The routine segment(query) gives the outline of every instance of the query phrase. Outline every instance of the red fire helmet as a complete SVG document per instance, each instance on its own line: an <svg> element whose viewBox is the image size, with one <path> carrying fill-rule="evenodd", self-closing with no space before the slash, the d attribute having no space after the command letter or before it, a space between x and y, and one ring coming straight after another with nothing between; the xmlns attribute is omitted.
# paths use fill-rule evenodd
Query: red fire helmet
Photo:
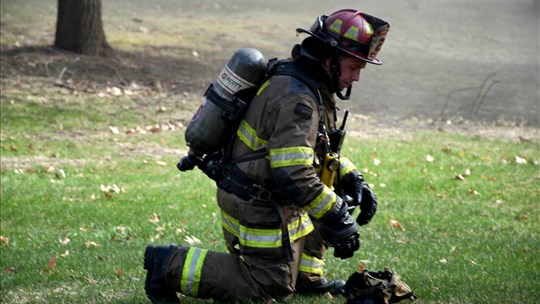
<svg viewBox="0 0 540 304"><path fill-rule="evenodd" d="M340 50L352 56L373 64L379 65L383 62L376 57L383 44L390 27L389 23L380 19L353 9L344 9L334 12L329 16L323 15L318 17L311 27L308 29L297 28L297 33L306 33L315 37L321 40L327 44Z"/></svg>

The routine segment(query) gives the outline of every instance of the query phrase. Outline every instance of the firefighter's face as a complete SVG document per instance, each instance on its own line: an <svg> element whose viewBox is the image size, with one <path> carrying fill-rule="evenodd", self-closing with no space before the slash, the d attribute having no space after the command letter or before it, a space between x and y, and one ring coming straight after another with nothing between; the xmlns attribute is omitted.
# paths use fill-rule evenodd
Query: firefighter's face
<svg viewBox="0 0 540 304"><path fill-rule="evenodd" d="M348 57L341 57L339 60L340 66L340 70L341 74L339 78L339 89L342 90L348 87L353 85L353 83L359 81L360 77L361 70L366 67L366 62L354 57L346 56ZM330 70L330 60L325 61L325 67L329 73Z"/></svg>

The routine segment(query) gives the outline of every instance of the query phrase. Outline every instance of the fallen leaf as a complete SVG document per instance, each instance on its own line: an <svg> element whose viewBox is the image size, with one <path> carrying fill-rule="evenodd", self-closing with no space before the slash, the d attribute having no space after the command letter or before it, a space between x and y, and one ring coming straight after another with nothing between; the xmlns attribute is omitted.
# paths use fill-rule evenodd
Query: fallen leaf
<svg viewBox="0 0 540 304"><path fill-rule="evenodd" d="M49 271L53 270L56 266L56 257L54 256L52 256L49 261L48 265L48 269Z"/></svg>
<svg viewBox="0 0 540 304"><path fill-rule="evenodd" d="M527 160L518 156L515 156L515 162L518 164L527 164Z"/></svg>
<svg viewBox="0 0 540 304"><path fill-rule="evenodd" d="M102 246L92 241L89 242L85 242L84 244L87 248L96 247L100 247Z"/></svg>
<svg viewBox="0 0 540 304"><path fill-rule="evenodd" d="M404 230L403 226L401 225L399 221L395 220L390 220L390 225L394 228L401 229L399 230Z"/></svg>
<svg viewBox="0 0 540 304"><path fill-rule="evenodd" d="M333 298L333 297L330 292L326 292L323 296L326 300L332 300Z"/></svg>
<svg viewBox="0 0 540 304"><path fill-rule="evenodd" d="M381 160L380 160L376 158L374 160L373 158L373 163L375 166L379 166L381 164Z"/></svg>
<svg viewBox="0 0 540 304"><path fill-rule="evenodd" d="M474 195L479 195L480 193L473 189L469 189L469 193L470 193Z"/></svg>
<svg viewBox="0 0 540 304"><path fill-rule="evenodd" d="M122 276L126 273L125 272L122 268L118 268L114 270L114 274L118 277Z"/></svg>
<svg viewBox="0 0 540 304"><path fill-rule="evenodd" d="M459 174L455 176L455 179L463 181L465 181L465 177L463 175Z"/></svg>
<svg viewBox="0 0 540 304"><path fill-rule="evenodd" d="M193 236L186 236L184 239L188 244L193 246L201 243L201 240Z"/></svg>
<svg viewBox="0 0 540 304"><path fill-rule="evenodd" d="M120 133L118 128L114 126L109 126L109 129L111 133L115 134L115 135Z"/></svg>
<svg viewBox="0 0 540 304"><path fill-rule="evenodd" d="M66 250L64 253L60 254L60 256L65 257L69 256L70 253L69 250Z"/></svg>
<svg viewBox="0 0 540 304"><path fill-rule="evenodd" d="M153 213L150 217L149 221L153 223L158 223L160 220L159 214L158 216L156 213Z"/></svg>
<svg viewBox="0 0 540 304"><path fill-rule="evenodd" d="M9 238L4 236L0 236L0 245L5 246L3 245L8 245L9 243Z"/></svg>
<svg viewBox="0 0 540 304"><path fill-rule="evenodd" d="M66 245L71 242L70 241L70 240L67 236L65 237L59 241L61 243L59 244Z"/></svg>
<svg viewBox="0 0 540 304"><path fill-rule="evenodd" d="M434 157L428 154L426 157L426 161L428 162L432 162L436 159Z"/></svg>
<svg viewBox="0 0 540 304"><path fill-rule="evenodd" d="M470 176L471 174L471 170L467 168L464 173L464 176Z"/></svg>
<svg viewBox="0 0 540 304"><path fill-rule="evenodd" d="M163 113L167 112L167 111L166 107L162 106L160 106L157 111L159 113Z"/></svg>

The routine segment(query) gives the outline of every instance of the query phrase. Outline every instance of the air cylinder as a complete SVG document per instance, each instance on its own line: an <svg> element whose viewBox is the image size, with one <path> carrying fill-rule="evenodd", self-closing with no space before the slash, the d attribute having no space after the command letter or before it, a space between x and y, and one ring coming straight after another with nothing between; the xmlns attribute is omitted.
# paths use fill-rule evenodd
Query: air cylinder
<svg viewBox="0 0 540 304"><path fill-rule="evenodd" d="M235 96L239 91L255 87L260 84L266 73L266 62L264 57L258 50L251 48L241 48L236 51L209 87L203 97L202 102L194 115L187 128L185 134L185 140L190 149L189 154L200 156L213 153L223 146L224 142L230 138L227 134L231 132L231 128L239 123L236 119L241 119L240 112L245 111L245 105L241 105L242 101L239 101Z"/></svg>

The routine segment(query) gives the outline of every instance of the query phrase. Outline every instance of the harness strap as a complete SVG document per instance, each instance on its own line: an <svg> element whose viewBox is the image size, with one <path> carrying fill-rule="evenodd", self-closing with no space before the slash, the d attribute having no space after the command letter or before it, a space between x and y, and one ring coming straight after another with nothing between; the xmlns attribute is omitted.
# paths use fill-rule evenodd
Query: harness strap
<svg viewBox="0 0 540 304"><path fill-rule="evenodd" d="M236 195L243 200L258 199L268 201L273 208L278 212L280 218L282 237L282 246L283 254L287 262L292 262L294 259L286 219L284 215L283 209L272 197L272 193L257 183L243 172L239 168L236 164L231 163L223 169L223 178L217 182L218 187L228 192Z"/></svg>

